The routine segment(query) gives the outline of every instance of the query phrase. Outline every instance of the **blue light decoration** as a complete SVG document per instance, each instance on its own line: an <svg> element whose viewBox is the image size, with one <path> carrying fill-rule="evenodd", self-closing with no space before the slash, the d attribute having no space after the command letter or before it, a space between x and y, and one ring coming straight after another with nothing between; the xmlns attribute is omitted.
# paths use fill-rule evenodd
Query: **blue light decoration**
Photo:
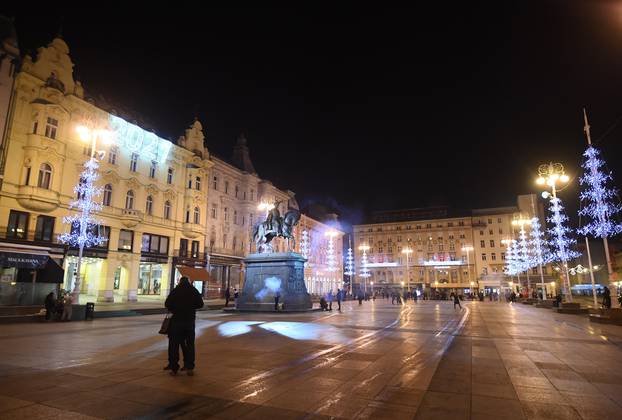
<svg viewBox="0 0 622 420"><path fill-rule="evenodd" d="M622 224L618 223L611 218L622 210L622 206L611 201L618 195L616 189L607 187L608 181L612 180L611 172L607 173L602 170L605 163L600 157L600 151L594 147L590 145L583 154L586 159L582 166L585 170L584 174L580 179L580 184L586 188L580 194L580 199L586 203L579 212L579 215L587 217L589 222L577 230L580 234L586 236L590 235L596 238L605 238L614 236L622 232Z"/></svg>
<svg viewBox="0 0 622 420"><path fill-rule="evenodd" d="M361 259L361 267L359 271L359 277L364 278L368 278L371 276L370 271L368 267L368 263L369 264L366 252L366 250L364 247Z"/></svg>
<svg viewBox="0 0 622 420"><path fill-rule="evenodd" d="M529 244L532 252L530 256L531 265L539 267L539 272L541 280L542 298L543 300L546 295L546 289L544 281L543 267L551 258L547 243L544 237L544 233L540 223L540 219L535 215L531 220L531 228Z"/></svg>
<svg viewBox="0 0 622 420"><path fill-rule="evenodd" d="M355 264L354 259L353 252L351 247L349 247L347 251L347 253L345 263L345 269L344 274L349 276L353 276L355 273Z"/></svg>
<svg viewBox="0 0 622 420"><path fill-rule="evenodd" d="M515 261L513 245L515 241L513 240L507 240L506 254L505 259L506 264L505 265L505 269L506 275L511 277L517 274L515 265Z"/></svg>
<svg viewBox="0 0 622 420"><path fill-rule="evenodd" d="M301 236L300 247L301 253L304 258L308 260L309 258L309 235L307 229L303 230ZM307 260L307 265L311 265L308 262Z"/></svg>
<svg viewBox="0 0 622 420"><path fill-rule="evenodd" d="M569 260L579 257L580 253L571 249L571 248L577 241L567 235L573 231L564 224L568 221L568 217L563 212L563 206L559 198L555 197L550 199L551 205L549 209L552 215L547 220L554 225L548 230L551 237L549 244L551 251L551 261L559 261L562 265L562 270L565 278L564 293L568 300L572 301L572 297L570 293L570 281L567 269L567 264Z"/></svg>
<svg viewBox="0 0 622 420"><path fill-rule="evenodd" d="M99 166L95 158L91 158L85 162L79 183L73 188L78 198L70 203L69 209L74 208L79 209L78 213L64 217L62 221L70 226L70 232L64 233L58 236L59 241L81 249L101 245L108 239L99 235L96 228L102 223L91 215L94 213L101 210L102 206L96 198L102 193L103 188L93 185L98 178L97 170Z"/></svg>
<svg viewBox="0 0 622 420"><path fill-rule="evenodd" d="M532 267L531 252L527 238L527 235L523 224L521 224L519 234L519 240L517 246L519 250L517 257L517 261L519 272L526 272L528 283L529 281L529 269Z"/></svg>

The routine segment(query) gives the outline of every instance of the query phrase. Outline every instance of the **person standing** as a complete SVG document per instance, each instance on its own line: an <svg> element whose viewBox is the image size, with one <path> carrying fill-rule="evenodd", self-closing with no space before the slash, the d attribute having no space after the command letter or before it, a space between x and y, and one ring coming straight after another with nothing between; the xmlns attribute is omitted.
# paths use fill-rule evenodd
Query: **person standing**
<svg viewBox="0 0 622 420"><path fill-rule="evenodd" d="M72 309L73 299L72 295L69 292L65 294L63 302L63 311L61 319L61 321L71 321L72 315Z"/></svg>
<svg viewBox="0 0 622 420"><path fill-rule="evenodd" d="M604 308L609 309L611 308L611 296L609 288L605 286L604 288L603 295L603 302L602 304Z"/></svg>
<svg viewBox="0 0 622 420"><path fill-rule="evenodd" d="M169 338L168 365L163 369L171 371L171 375L176 375L179 368L179 346L183 350L184 366L182 370L186 370L188 376L193 376L193 372L195 365L195 350L194 346L195 336L195 328L196 310L202 308L204 304L202 297L199 291L191 285L187 277L181 277L179 283L170 293L165 302L165 307L173 314L171 318L168 336Z"/></svg>
<svg viewBox="0 0 622 420"><path fill-rule="evenodd" d="M454 293L453 296L454 306L454 310L456 309L456 305L458 305L459 308L462 309L459 297L457 293Z"/></svg>
<svg viewBox="0 0 622 420"><path fill-rule="evenodd" d="M234 288L234 306L237 310L237 305L239 294L239 293L237 289L238 288Z"/></svg>
<svg viewBox="0 0 622 420"><path fill-rule="evenodd" d="M44 304L46 311L45 320L48 321L53 317L55 311L56 301L53 290L46 296Z"/></svg>
<svg viewBox="0 0 622 420"><path fill-rule="evenodd" d="M230 298L230 289L228 286L225 291L224 298L225 296L225 307L228 307L228 305Z"/></svg>
<svg viewBox="0 0 622 420"><path fill-rule="evenodd" d="M329 307L328 311L332 311L333 294L331 289L327 294L327 299Z"/></svg>
<svg viewBox="0 0 622 420"><path fill-rule="evenodd" d="M279 300L281 295L279 290L277 290L274 297L275 305L275 306L274 310L276 311L280 310L278 308Z"/></svg>
<svg viewBox="0 0 622 420"><path fill-rule="evenodd" d="M341 311L341 305L342 295L343 291L339 289L337 289L337 295L336 295L338 306L338 311Z"/></svg>

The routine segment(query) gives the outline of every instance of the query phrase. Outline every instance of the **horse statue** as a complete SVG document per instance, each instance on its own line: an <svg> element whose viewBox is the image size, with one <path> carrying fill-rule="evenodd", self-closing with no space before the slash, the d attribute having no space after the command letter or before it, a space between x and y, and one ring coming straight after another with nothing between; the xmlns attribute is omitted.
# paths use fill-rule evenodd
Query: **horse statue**
<svg viewBox="0 0 622 420"><path fill-rule="evenodd" d="M256 246L257 252L261 253L266 252L272 252L272 248L271 241L277 237L281 237L287 240L288 251L291 249L291 244L295 242L293 231L294 226L297 225L301 217L300 211L294 209L287 211L282 218L276 204L270 211L265 221L257 224L253 228L252 235Z"/></svg>

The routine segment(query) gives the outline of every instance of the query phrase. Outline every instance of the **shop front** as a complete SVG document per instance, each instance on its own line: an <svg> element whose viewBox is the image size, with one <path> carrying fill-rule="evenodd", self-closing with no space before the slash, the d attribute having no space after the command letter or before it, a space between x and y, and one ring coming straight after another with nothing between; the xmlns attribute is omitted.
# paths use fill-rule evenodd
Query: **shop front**
<svg viewBox="0 0 622 420"><path fill-rule="evenodd" d="M243 259L240 257L225 256L212 254L210 257L208 266L209 272L214 282L217 285L218 295L212 297L224 297L224 293L229 287L231 296L233 296L234 289L241 291L243 287L243 274L242 267ZM210 291L210 293L215 293L215 289L214 291Z"/></svg>
<svg viewBox="0 0 622 420"><path fill-rule="evenodd" d="M162 283L164 279L163 274L165 264L157 263L141 262L139 266L139 276L137 294L140 295L160 295L162 290Z"/></svg>
<svg viewBox="0 0 622 420"><path fill-rule="evenodd" d="M10 306L37 305L42 305L46 295L52 292L58 293L59 284L63 282L63 270L58 262L63 256L51 254L44 248L31 249L25 248L7 248L0 245L0 305Z"/></svg>

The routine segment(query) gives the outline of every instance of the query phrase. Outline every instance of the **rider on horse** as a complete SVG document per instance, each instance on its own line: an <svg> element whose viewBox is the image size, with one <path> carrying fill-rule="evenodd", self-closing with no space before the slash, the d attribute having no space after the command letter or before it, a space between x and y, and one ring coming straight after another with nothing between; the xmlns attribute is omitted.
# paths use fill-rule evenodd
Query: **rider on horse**
<svg viewBox="0 0 622 420"><path fill-rule="evenodd" d="M269 211L266 220L268 228L268 231L273 231L276 235L280 235L282 231L282 222L279 209L278 208L279 204L283 201L275 201L274 205Z"/></svg>

